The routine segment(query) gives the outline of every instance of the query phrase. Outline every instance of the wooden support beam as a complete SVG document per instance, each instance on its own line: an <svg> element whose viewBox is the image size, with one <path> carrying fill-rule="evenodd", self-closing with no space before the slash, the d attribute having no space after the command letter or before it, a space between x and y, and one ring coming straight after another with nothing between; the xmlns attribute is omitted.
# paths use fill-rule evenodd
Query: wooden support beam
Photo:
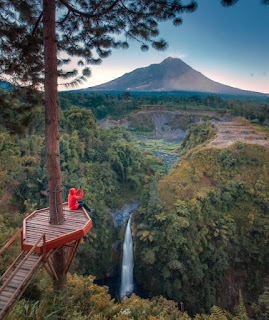
<svg viewBox="0 0 269 320"><path fill-rule="evenodd" d="M24 219L23 222L23 240L26 239L26 221L28 218L28 217ZM33 214L36 212L35 210Z"/></svg>
<svg viewBox="0 0 269 320"><path fill-rule="evenodd" d="M70 267L76 252L78 247L81 240L80 238L79 240L77 240L74 246L72 251L71 251L70 255L66 264L65 273L67 273Z"/></svg>
<svg viewBox="0 0 269 320"><path fill-rule="evenodd" d="M68 272L70 267L73 260L81 239L73 241L72 242L65 245L57 248L54 250L47 253L46 258L46 264L44 264L45 269L53 280L56 279L57 281L57 275L51 263L50 259L58 250L63 249L63 248L67 250L67 259L65 269L65 273L67 273Z"/></svg>
<svg viewBox="0 0 269 320"><path fill-rule="evenodd" d="M54 274L52 273L47 265L47 264L44 263L43 266L51 278L54 280Z"/></svg>
<svg viewBox="0 0 269 320"><path fill-rule="evenodd" d="M46 236L44 233L43 238L43 251L42 255L43 259L43 262L46 263L47 255L46 240Z"/></svg>
<svg viewBox="0 0 269 320"><path fill-rule="evenodd" d="M50 259L47 259L47 264L50 270L54 277L52 277L53 281L55 278L58 282L58 277L55 271L50 262Z"/></svg>

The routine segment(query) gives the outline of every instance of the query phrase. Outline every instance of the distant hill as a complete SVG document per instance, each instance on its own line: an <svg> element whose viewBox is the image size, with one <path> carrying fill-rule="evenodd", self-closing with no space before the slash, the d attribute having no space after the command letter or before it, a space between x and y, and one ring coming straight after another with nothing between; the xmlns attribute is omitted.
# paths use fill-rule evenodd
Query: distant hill
<svg viewBox="0 0 269 320"><path fill-rule="evenodd" d="M201 73L195 70L178 58L173 58L169 57L159 64L153 64L147 67L137 69L118 78L103 84L85 89L82 91L118 91L141 92L156 92L177 91L181 91L204 92L218 94L240 95L253 96L266 96L265 94L251 91L243 90L222 84L214 81L208 78Z"/></svg>

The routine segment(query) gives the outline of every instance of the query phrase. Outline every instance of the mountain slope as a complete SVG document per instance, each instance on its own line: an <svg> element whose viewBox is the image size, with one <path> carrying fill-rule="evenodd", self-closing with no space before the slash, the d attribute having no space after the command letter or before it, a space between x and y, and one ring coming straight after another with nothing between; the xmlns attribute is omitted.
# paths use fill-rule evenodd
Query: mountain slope
<svg viewBox="0 0 269 320"><path fill-rule="evenodd" d="M144 68L139 68L118 78L103 84L85 89L92 91L136 91L147 92L178 91L187 91L204 92L241 95L264 95L261 93L243 90L231 87L211 80L182 61L181 59L169 57L159 64L153 64Z"/></svg>

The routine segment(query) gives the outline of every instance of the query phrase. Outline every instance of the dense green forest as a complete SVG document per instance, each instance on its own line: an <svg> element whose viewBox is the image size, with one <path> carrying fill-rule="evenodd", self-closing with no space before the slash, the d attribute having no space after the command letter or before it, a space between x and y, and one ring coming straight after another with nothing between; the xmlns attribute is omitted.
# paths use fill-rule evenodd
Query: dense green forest
<svg viewBox="0 0 269 320"><path fill-rule="evenodd" d="M95 228L86 238L85 244L79 252L78 271L83 274L86 269L99 277L103 277L113 265L111 254L111 244L113 240L113 230L108 212L111 208L120 207L127 201L139 195L145 184L158 168L158 161L150 155L142 152L136 148L129 133L125 129L117 127L109 129L98 129L91 110L81 109L77 107L72 107L63 111L61 115L61 137L60 141L64 199L67 199L68 188L82 186L85 192L85 202L96 209L96 213L92 217ZM0 153L1 182L0 189L2 202L1 211L2 216L1 231L4 240L6 234L10 234L10 226L19 226L24 213L29 213L35 209L47 206L47 186L44 153L44 115L41 108L36 108L31 124L22 136L11 136L3 129L0 135ZM18 215L18 225L13 221Z"/></svg>
<svg viewBox="0 0 269 320"><path fill-rule="evenodd" d="M68 277L68 289L66 294L56 295L53 294L53 289L45 274L43 280L39 283L34 300L27 296L17 304L9 314L8 320L59 320L57 319L68 320L166 320L249 320L244 303L241 296L233 314L222 309L216 306L212 306L210 314L197 314L192 318L185 312L180 311L176 302L168 300L161 296L150 299L142 299L133 294L130 298L125 298L120 302L115 302L107 293L107 288L98 286L93 283L93 276L84 277L75 275ZM267 303L269 296L268 289L259 299L258 303L254 305L255 314L257 318L263 320L268 319Z"/></svg>
<svg viewBox="0 0 269 320"><path fill-rule="evenodd" d="M249 320L247 313L252 319L265 320L269 316L269 289L265 287L268 264L268 241L269 237L268 212L269 184L268 149L258 146L239 143L224 149L207 149L203 147L216 133L211 123L191 124L178 151L182 156L176 167L164 176L164 165L150 153L138 148L131 134L122 127L98 128L96 120L108 115L117 118L153 104L164 107L194 109L221 109L225 112L238 110L238 114L259 122L259 114L265 114L262 124L268 122L267 105L251 102L247 104L227 101L217 97L205 98L197 104L197 98L174 98L165 100L147 97L132 97L128 94L119 96L101 95L72 95L61 94L60 146L65 200L69 188L81 185L85 192L84 200L97 210L92 216L94 227L84 239L72 267L67 293L54 295L51 281L44 271L40 271L25 293L22 300L14 307L8 319L115 319L119 320L132 319L162 320L167 319ZM36 107L27 121L27 129L19 135L10 135L9 128L0 128L0 247L21 225L22 219L35 209L47 206L47 186L44 154L44 116L42 107ZM93 283L93 277L102 278L109 274L119 262L119 257L112 252L112 244L122 236L121 231L114 228L110 213L111 208L118 208L131 200L140 198L142 205L134 217L133 230L135 245L135 277L149 295L160 298L142 299L134 295L119 302L112 300L105 287L99 287ZM19 252L18 242L1 260L0 269L1 274ZM9 116L15 122L24 117L11 110ZM101 105L104 114L98 113ZM260 130L267 130L265 125Z"/></svg>
<svg viewBox="0 0 269 320"><path fill-rule="evenodd" d="M188 97L180 96L158 96L154 95L144 96L134 96L129 93L125 93L118 95L94 93L59 93L60 105L63 110L73 105L91 109L97 119L101 119L107 116L111 116L113 118L122 118L130 113L141 109L145 107L154 107L159 106L163 108L166 107L172 109L193 109L218 110L223 113L228 112L236 116L242 116L250 120L255 120L261 124L269 120L269 105L267 102L236 99L228 100L214 95L210 95L205 97L195 96Z"/></svg>
<svg viewBox="0 0 269 320"><path fill-rule="evenodd" d="M203 148L203 143L212 138L212 125L204 123L197 126L192 125L181 146L185 153L174 169L157 183L149 186L144 203L135 218L136 252L136 276L145 289L153 296L161 294L178 302L182 302L194 313L204 311L208 312L213 303L228 308L234 304L234 291L238 298L238 290L242 291L245 301L251 305L263 292L263 284L267 276L269 250L268 252L269 228L268 214L269 202L269 169L268 165L269 151L264 147L239 143L225 149Z"/></svg>

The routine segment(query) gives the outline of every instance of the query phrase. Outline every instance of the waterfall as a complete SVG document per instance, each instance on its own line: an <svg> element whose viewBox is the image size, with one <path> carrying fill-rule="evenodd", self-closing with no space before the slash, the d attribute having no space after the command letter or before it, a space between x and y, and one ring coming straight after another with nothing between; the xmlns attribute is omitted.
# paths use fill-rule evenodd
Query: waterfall
<svg viewBox="0 0 269 320"><path fill-rule="evenodd" d="M126 229L123 247L123 259L122 263L121 282L120 297L122 298L127 295L128 297L133 291L133 286L134 288L133 279L133 269L134 265L133 256L133 244L131 230L131 216L130 216Z"/></svg>

